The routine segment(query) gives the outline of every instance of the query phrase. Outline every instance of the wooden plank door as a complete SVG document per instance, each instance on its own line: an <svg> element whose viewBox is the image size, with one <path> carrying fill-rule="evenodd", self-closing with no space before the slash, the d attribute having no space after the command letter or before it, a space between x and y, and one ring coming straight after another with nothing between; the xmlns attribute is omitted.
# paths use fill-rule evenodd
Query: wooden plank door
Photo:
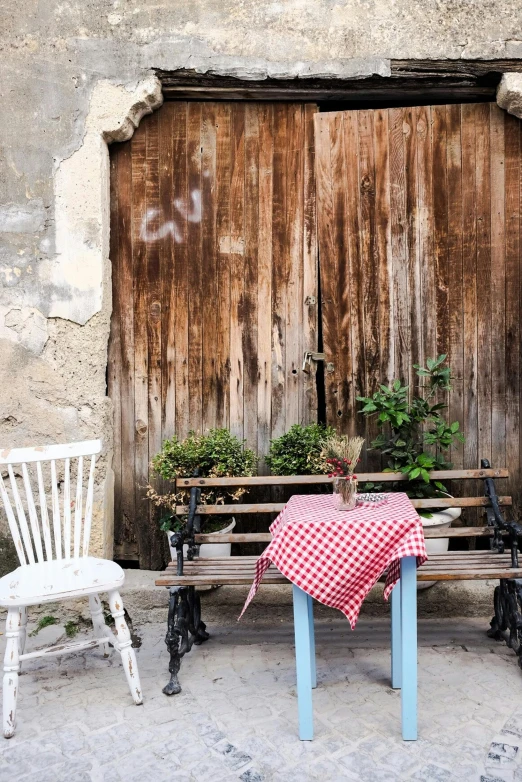
<svg viewBox="0 0 522 782"><path fill-rule="evenodd" d="M224 426L248 443L260 455L262 469L270 438L283 433L292 423L316 420L315 375L300 371L305 350L317 350L317 309L313 105L171 102L143 120L130 142L111 146L111 253L113 273L113 312L109 350L109 393L114 406L115 533L116 557L137 557L142 567L159 568L163 561L163 540L145 496L149 462L167 437Z"/></svg>
<svg viewBox="0 0 522 782"><path fill-rule="evenodd" d="M454 376L449 415L459 422L467 440L452 451L455 467L475 468L483 456L491 459L493 465L509 467L512 476L508 490L520 505L520 442L521 378L520 323L522 304L520 294L521 261L520 242L521 122L492 103L472 104L324 113L315 116L318 225L323 311L324 350L332 371L326 373L327 420L344 432L358 431L370 440L374 433L357 415L356 396L373 392L379 383L398 377L410 384L415 381L411 366L437 354L447 353Z"/></svg>

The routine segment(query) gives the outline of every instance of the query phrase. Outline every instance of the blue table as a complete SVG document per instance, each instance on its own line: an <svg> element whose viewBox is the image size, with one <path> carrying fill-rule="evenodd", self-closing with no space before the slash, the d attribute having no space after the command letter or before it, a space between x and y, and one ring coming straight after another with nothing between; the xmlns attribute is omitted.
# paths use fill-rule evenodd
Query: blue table
<svg viewBox="0 0 522 782"><path fill-rule="evenodd" d="M417 740L417 594L416 585L417 561L415 555L401 558L400 577L391 594L391 686L395 689L401 689L401 719L403 740ZM294 584L293 589L293 599L299 723L299 739L304 740L313 740L313 714L312 691L317 685L313 609L313 598Z"/></svg>

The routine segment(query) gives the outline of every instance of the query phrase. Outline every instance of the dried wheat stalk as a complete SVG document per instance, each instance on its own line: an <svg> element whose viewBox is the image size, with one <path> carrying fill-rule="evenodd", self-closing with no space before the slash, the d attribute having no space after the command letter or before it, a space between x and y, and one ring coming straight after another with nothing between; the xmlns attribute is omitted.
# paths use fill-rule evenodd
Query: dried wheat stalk
<svg viewBox="0 0 522 782"><path fill-rule="evenodd" d="M365 441L363 437L349 437L345 435L333 435L325 440L323 450L323 454L326 461L332 468L332 472L341 475L353 475L361 454L362 448Z"/></svg>

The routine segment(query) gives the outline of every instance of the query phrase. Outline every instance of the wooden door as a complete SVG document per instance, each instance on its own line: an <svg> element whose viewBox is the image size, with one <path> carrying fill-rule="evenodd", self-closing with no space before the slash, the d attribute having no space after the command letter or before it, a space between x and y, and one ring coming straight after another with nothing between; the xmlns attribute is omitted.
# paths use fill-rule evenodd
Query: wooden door
<svg viewBox="0 0 522 782"><path fill-rule="evenodd" d="M113 274L113 312L109 350L109 393L114 406L115 534L116 558L139 558L141 567L158 568L163 564L163 540L145 497L149 461L167 437L224 425L264 457L271 437L283 433L292 424L316 419L315 376L300 371L305 350L317 350L316 323L316 265L313 106L299 104L197 103L173 101L143 120L130 142L111 146L111 254Z"/></svg>
<svg viewBox="0 0 522 782"><path fill-rule="evenodd" d="M412 365L437 354L447 353L454 376L449 415L460 422L466 443L453 449L452 460L456 467L475 468L482 457L490 458L494 466L508 466L512 476L508 490L520 504L520 370L521 267L520 238L521 122L492 103L322 113L315 117L319 241L323 303L324 350L332 371L326 373L327 420L347 433L357 430L371 440L373 433L357 415L356 395L374 392L378 383L397 377L412 384Z"/></svg>

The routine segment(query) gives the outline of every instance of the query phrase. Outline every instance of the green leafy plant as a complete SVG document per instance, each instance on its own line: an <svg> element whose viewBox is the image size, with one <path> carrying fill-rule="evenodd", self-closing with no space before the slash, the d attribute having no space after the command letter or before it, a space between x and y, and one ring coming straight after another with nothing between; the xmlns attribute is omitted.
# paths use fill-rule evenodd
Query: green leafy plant
<svg viewBox="0 0 522 782"><path fill-rule="evenodd" d="M80 628L79 625L79 621L70 620L65 623L64 628L66 634L68 638L74 638L78 633Z"/></svg>
<svg viewBox="0 0 522 782"><path fill-rule="evenodd" d="M43 629L48 626L59 624L60 620L53 616L48 615L40 618L35 629L28 635L35 636Z"/></svg>
<svg viewBox="0 0 522 782"><path fill-rule="evenodd" d="M147 490L147 496L156 506L166 508L168 512L160 518L160 527L165 531L175 531L180 529L186 524L186 517L178 517L175 513L176 505L187 504L189 496L189 490L168 492L168 483L179 477L191 477L196 473L202 477L248 477L254 474L257 464L257 458L253 451L244 447L244 443L225 429L213 429L205 434L199 434L193 431L183 440L179 440L176 436L164 441L161 451L153 457L151 464L151 477ZM219 489L210 489L201 492L200 504L224 504L227 499L239 499L246 491L242 488L231 487ZM221 529L229 522L229 518L217 515L205 523L205 530L209 532ZM161 479L167 486L167 490L158 490L155 485L157 479Z"/></svg>
<svg viewBox="0 0 522 782"><path fill-rule="evenodd" d="M415 498L433 498L448 494L444 484L430 479L429 471L451 469L451 463L446 459L448 451L453 444L464 440L458 422L448 423L442 413L448 405L436 401L438 392L451 392L451 369L445 364L446 354L436 357L427 359L425 367L414 365L419 381L418 394L412 395L408 386L403 385L400 380L395 380L390 386L383 385L370 397L356 397L363 405L361 412L366 418L376 418L377 425L381 430L371 445L371 449L381 452L387 459L386 472L399 472L408 476L410 482L407 489L408 496ZM367 484L366 489L392 490L398 488L393 483L390 487ZM423 515L432 515L427 511Z"/></svg>
<svg viewBox="0 0 522 782"><path fill-rule="evenodd" d="M266 460L273 475L283 476L296 475L308 475L319 474L327 472L327 466L322 455L322 451L325 439L334 435L334 429L315 423L307 425L294 424L286 433L271 441L269 453Z"/></svg>

